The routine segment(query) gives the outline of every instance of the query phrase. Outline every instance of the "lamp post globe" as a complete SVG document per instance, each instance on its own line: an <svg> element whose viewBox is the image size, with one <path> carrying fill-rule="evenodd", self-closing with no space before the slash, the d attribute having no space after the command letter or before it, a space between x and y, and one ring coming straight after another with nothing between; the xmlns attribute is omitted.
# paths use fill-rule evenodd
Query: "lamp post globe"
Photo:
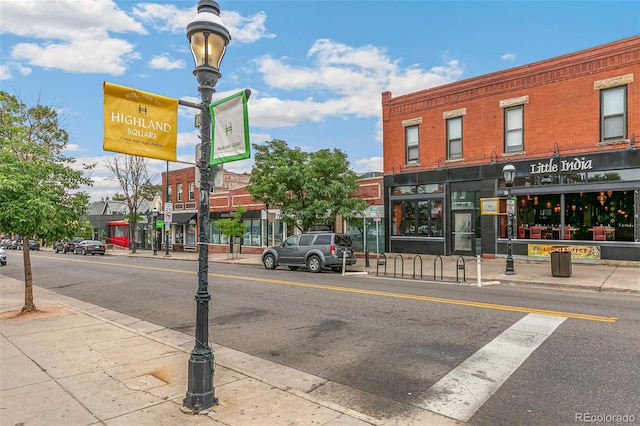
<svg viewBox="0 0 640 426"><path fill-rule="evenodd" d="M508 236L506 265L505 275L514 275L516 274L514 266L512 238L513 230L513 212L508 209L507 212L507 238ZM514 182L516 173L516 168L511 164L507 164L502 168L503 175L507 189L508 202L511 198L511 188Z"/></svg>
<svg viewBox="0 0 640 426"><path fill-rule="evenodd" d="M199 84L198 89L201 96L201 147L200 158L197 163L200 173L199 215L198 244L199 248L198 287L195 297L196 305L196 319L195 344L188 362L188 388L182 406L195 413L206 411L218 402L213 385L213 373L214 365L213 352L209 344L208 317L208 307L211 297L208 292L208 246L210 233L209 224L209 193L211 185L210 151L211 137L211 120L209 109L217 81L221 77L219 66L231 37L220 16L220 8L217 2L210 0L199 0L197 7L197 15L187 26L187 37L189 41L195 64L194 74Z"/></svg>
<svg viewBox="0 0 640 426"><path fill-rule="evenodd" d="M153 235L153 255L157 255L157 234L156 223L159 212L157 207L153 207L152 212L153 221L152 225Z"/></svg>

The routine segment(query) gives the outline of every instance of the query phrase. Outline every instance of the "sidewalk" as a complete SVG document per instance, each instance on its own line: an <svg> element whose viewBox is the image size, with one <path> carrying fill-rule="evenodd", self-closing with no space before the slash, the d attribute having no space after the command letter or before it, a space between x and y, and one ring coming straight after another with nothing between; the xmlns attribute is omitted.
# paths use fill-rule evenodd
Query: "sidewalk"
<svg viewBox="0 0 640 426"><path fill-rule="evenodd" d="M36 286L34 291L36 306L46 312L14 318L24 304L24 282L0 276L0 424L47 425L277 425L455 425L455 421L412 406L401 406L402 417L374 418L327 400L331 392L324 392L322 399L314 397L314 391L323 388L341 389L340 385L312 375L217 345L213 345L216 362L214 385L219 402L210 412L192 415L181 410L187 387L187 368L194 337L126 315L64 296ZM505 259L481 261L481 284L546 285L601 291L640 293L639 266L634 262L622 265L572 264L572 277L552 277L549 262L531 262L515 259L516 275L504 276ZM477 261L466 259L466 268L460 271L456 258L442 258L443 279L440 280L439 259L425 256L422 260L423 279L433 281L433 266L436 259L438 280L455 285L477 286ZM214 254L209 257L211 263L237 263L261 267L260 255L240 254L238 259L228 259L226 254ZM197 253L172 253L169 258L143 251L133 255L128 251L107 254L157 258L169 261L197 261ZM412 279L414 257L403 257L404 274L399 257L395 259L396 278ZM367 268L363 259L348 269L347 274L366 274L375 280L377 264L374 257ZM387 261L387 277L393 276L394 262L393 257ZM455 281L456 271L461 282Z"/></svg>

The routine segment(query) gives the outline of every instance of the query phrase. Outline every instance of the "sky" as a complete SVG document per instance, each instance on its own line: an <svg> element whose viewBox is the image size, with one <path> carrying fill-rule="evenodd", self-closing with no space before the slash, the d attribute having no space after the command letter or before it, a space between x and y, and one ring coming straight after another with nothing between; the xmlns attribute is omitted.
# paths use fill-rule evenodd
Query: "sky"
<svg viewBox="0 0 640 426"><path fill-rule="evenodd" d="M260 144L277 138L311 153L321 149L339 149L346 153L352 169L358 173L382 171L381 93L391 91L392 97L529 64L640 34L640 1L507 1L245 0L220 0L221 17L232 38L221 65L214 101L248 88L252 92L248 105L251 144ZM196 15L197 0L140 1L132 0L1 0L0 5L0 89L18 97L28 107L38 103L56 108L70 139L64 154L76 158L77 165L95 163L92 187L84 188L95 202L123 191L105 165L107 160L120 154L103 150L103 85L104 81L168 97L200 103L193 61L186 35L186 26ZM198 110L180 106L178 113L178 162L169 164L170 170L188 167L195 162L195 145L200 141L193 121ZM225 163L224 169L239 173L250 172L254 161L250 159ZM148 158L149 172L159 184L167 162Z"/></svg>

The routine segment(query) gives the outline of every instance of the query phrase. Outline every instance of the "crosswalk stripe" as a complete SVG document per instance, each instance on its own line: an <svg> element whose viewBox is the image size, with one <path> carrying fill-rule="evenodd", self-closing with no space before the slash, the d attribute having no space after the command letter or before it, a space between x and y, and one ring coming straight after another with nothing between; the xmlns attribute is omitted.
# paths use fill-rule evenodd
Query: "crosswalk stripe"
<svg viewBox="0 0 640 426"><path fill-rule="evenodd" d="M513 325L457 367L427 390L423 396L422 403L414 403L420 407L466 423L478 409L489 399L510 376L556 329L567 317L563 317L529 314Z"/></svg>

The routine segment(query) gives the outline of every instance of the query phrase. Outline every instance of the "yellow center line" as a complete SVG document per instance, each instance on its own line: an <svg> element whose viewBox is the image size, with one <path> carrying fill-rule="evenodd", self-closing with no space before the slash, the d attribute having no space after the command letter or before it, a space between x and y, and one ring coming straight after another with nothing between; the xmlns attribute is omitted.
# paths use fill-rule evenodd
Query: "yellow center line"
<svg viewBox="0 0 640 426"><path fill-rule="evenodd" d="M530 308L460 300L389 292L369 290L349 288L327 285L253 277L248 277L232 275L209 273L209 277L225 278L274 284L343 292L348 293L370 295L402 299L422 301L488 309L533 314L547 315L592 321L615 323L619 318L576 313ZM125 265L129 268L133 268L158 271L179 273L195 275L198 271L192 271L136 265ZM73 261L111 266L121 267L124 265L115 263L73 259Z"/></svg>

